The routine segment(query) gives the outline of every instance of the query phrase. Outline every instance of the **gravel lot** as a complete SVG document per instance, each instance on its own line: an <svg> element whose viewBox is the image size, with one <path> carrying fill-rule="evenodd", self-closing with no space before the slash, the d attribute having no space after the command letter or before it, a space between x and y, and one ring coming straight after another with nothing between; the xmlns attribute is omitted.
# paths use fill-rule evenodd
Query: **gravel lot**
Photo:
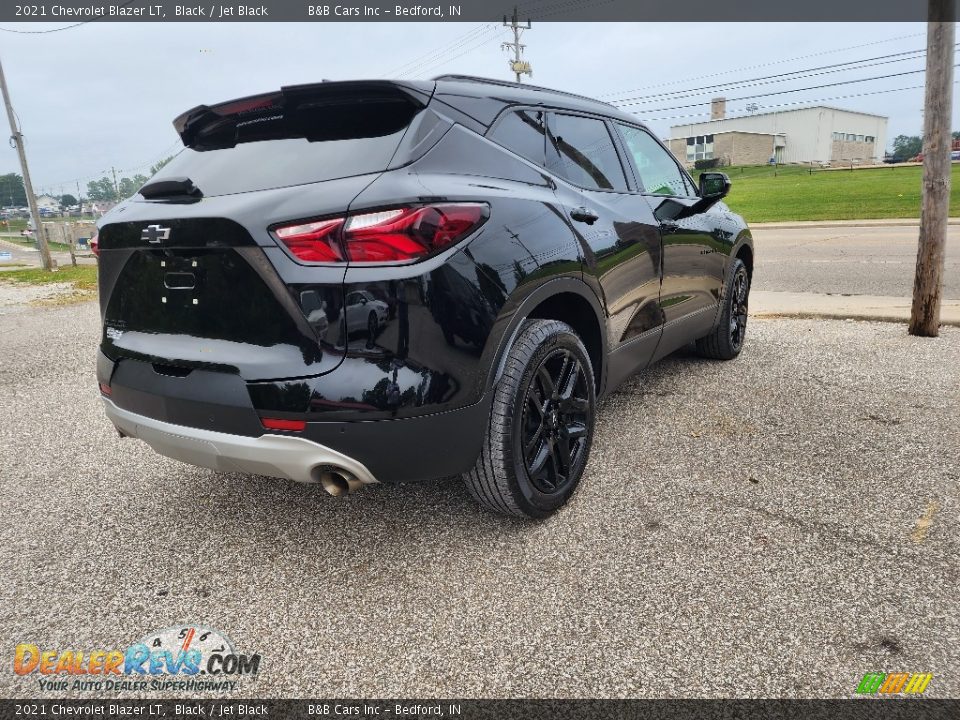
<svg viewBox="0 0 960 720"><path fill-rule="evenodd" d="M746 351L734 363L712 363L680 352L605 400L587 476L573 504L547 522L528 524L483 513L456 481L369 489L338 501L311 487L270 479L216 474L155 456L144 444L118 438L102 414L93 371L98 315L95 303L63 308L29 308L1 316L0 541L0 696L37 696L37 680L12 675L12 647L20 641L73 650L124 647L154 629L193 622L222 630L243 650L263 653L260 677L245 681L238 696L602 697L849 696L865 671L933 672L927 696L960 696L960 623L958 521L960 329L947 328L940 340L911 339L900 325L798 320L752 321Z"/></svg>

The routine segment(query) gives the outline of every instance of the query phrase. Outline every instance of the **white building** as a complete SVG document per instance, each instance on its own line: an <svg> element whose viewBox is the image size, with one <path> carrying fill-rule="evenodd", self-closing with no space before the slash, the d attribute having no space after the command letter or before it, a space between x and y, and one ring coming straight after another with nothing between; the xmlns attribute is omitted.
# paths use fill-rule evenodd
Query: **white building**
<svg viewBox="0 0 960 720"><path fill-rule="evenodd" d="M60 203L58 199L44 194L36 197L36 199L38 210L47 210L55 212L59 211L60 207Z"/></svg>
<svg viewBox="0 0 960 720"><path fill-rule="evenodd" d="M886 145L887 117L823 106L727 118L725 110L726 102L722 97L712 101L710 121L671 127L670 148L681 161L692 166L696 160L719 158L721 165L750 165L765 164L773 159L780 163L853 164L868 164L882 161Z"/></svg>

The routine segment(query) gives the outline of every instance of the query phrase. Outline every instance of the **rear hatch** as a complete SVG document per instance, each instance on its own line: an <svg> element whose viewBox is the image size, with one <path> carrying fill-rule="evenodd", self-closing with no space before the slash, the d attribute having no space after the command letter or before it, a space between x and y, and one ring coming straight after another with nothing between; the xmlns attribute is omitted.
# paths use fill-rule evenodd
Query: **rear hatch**
<svg viewBox="0 0 960 720"><path fill-rule="evenodd" d="M101 348L110 361L128 359L152 364L158 373L175 376L196 369L236 373L245 381L314 376L335 370L344 356L343 280L346 264L304 265L281 247L268 229L279 223L345 212L354 198L391 163L411 122L429 100L430 86L377 82L304 85L210 107L201 106L181 115L174 124L187 147L142 188L139 195L113 209L99 230L101 308L104 328Z"/></svg>

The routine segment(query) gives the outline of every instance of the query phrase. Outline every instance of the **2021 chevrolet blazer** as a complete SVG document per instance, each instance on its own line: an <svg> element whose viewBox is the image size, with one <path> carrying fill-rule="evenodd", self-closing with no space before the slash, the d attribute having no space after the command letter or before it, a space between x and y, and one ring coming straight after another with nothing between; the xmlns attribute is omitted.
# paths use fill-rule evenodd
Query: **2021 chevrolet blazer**
<svg viewBox="0 0 960 720"><path fill-rule="evenodd" d="M365 81L317 83L192 109L174 120L185 148L133 197L102 218L98 233L103 334L96 370L107 415L122 435L142 439L163 455L204 467L316 482L336 496L366 484L462 475L471 493L492 511L544 518L571 498L583 474L593 438L597 399L639 370L693 340L708 358L733 359L744 344L753 253L750 231L721 201L730 187L726 175L705 172L697 186L664 146L639 122L608 104L556 91L471 77L444 76L428 82Z"/></svg>

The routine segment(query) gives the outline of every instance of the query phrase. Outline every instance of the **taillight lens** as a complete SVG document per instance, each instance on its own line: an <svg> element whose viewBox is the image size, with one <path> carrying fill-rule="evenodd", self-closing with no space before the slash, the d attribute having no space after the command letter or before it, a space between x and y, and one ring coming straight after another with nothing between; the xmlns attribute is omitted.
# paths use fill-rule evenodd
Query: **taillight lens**
<svg viewBox="0 0 960 720"><path fill-rule="evenodd" d="M306 422L301 420L293 420L269 418L261 418L261 422L264 428L273 430L296 431L300 431L304 430L306 426Z"/></svg>
<svg viewBox="0 0 960 720"><path fill-rule="evenodd" d="M98 232L95 232L89 241L89 246L91 250L95 256L99 257L100 252L99 247Z"/></svg>
<svg viewBox="0 0 960 720"><path fill-rule="evenodd" d="M426 206L399 208L307 223L292 224L274 228L273 233L298 259L305 262L332 263L344 262L377 264L410 262L422 259L458 241L481 225L489 215L488 205L479 203L448 203Z"/></svg>

